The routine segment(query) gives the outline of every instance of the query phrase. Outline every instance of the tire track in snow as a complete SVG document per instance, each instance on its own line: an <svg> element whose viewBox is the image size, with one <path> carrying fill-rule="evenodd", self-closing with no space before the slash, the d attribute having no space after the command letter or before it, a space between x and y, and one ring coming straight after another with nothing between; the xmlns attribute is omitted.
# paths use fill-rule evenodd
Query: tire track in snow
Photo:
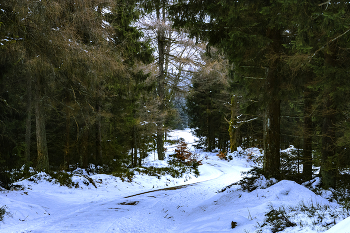
<svg viewBox="0 0 350 233"><path fill-rule="evenodd" d="M164 188L153 190L148 191L135 194L124 197L125 198L129 198L142 195L145 194L162 191L175 190L176 190L188 187L189 186L193 186L198 184L201 183L212 180L216 179L225 174L225 172L215 166L218 164L213 164L206 162L209 166L210 165L217 168L216 169L220 171L221 174L217 176L207 179L199 181L192 183L181 185Z"/></svg>

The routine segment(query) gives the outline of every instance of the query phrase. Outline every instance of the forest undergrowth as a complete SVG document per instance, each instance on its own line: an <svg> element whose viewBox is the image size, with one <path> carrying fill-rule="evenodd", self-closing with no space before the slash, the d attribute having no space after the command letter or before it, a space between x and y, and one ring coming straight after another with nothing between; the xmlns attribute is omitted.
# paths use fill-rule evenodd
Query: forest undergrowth
<svg viewBox="0 0 350 233"><path fill-rule="evenodd" d="M274 233L279 232L293 232L307 228L317 232L324 232L344 219L350 216L350 188L346 185L350 175L344 171L338 180L338 187L335 189L331 188L327 189L322 188L322 182L320 177L316 173L312 180L303 182L300 176L300 169L296 166L299 153L294 147L291 147L281 153L282 179L278 180L274 178L265 178L261 162L262 160L262 155L252 153L248 150L243 150L236 154L236 156L245 158L254 164L251 170L242 173L243 178L239 181L222 188L218 193L239 192L239 198L246 193L250 193L256 190L262 190L270 187L282 180L290 180L300 184L311 191L333 203L340 204L336 207L333 205L324 205L312 201L307 203L301 200L297 205L290 206L288 205L277 205L269 204L269 209L264 215L264 221L256 223L256 233L270 232ZM228 160L228 158L219 153L218 157ZM315 166L314 170L319 169Z"/></svg>

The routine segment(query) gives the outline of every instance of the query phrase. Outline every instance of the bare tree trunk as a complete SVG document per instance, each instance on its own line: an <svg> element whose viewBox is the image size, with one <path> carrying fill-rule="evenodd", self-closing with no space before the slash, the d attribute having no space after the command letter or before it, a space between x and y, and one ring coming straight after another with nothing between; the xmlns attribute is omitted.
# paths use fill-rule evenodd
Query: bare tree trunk
<svg viewBox="0 0 350 233"><path fill-rule="evenodd" d="M26 162L29 163L30 161L30 155L31 137L31 127L32 109L32 79L30 78L28 78L27 85L27 113L26 126L25 145L25 154Z"/></svg>
<svg viewBox="0 0 350 233"><path fill-rule="evenodd" d="M335 112L333 108L334 104L331 99L327 99L326 103L324 107L324 119L322 129L322 148L321 169L322 183L324 188L335 188L336 184L336 174L335 141Z"/></svg>
<svg viewBox="0 0 350 233"><path fill-rule="evenodd" d="M137 139L137 130L135 124L133 127L133 151L134 149L133 158L133 167L136 167L138 163L138 158L137 154L138 156ZM141 154L140 156L140 161L141 159Z"/></svg>
<svg viewBox="0 0 350 233"><path fill-rule="evenodd" d="M322 184L324 189L332 188L336 188L337 163L336 152L336 132L335 128L336 122L336 104L330 95L331 91L330 89L329 92L325 94L325 101L323 110L323 114L324 119L322 127L322 149L321 166L320 173L322 177ZM335 54L337 54L337 47L334 45L330 47L330 53L325 53L325 66L331 69L335 68L337 63ZM330 81L334 78L330 76L331 77L327 77Z"/></svg>
<svg viewBox="0 0 350 233"><path fill-rule="evenodd" d="M164 151L164 139L163 141L164 134L164 130L163 126L164 122L163 118L165 107L165 102L164 104L165 98L165 73L164 69L165 55L165 48L166 44L165 37L165 30L161 25L158 29L157 33L158 39L157 37L158 47L159 58L158 63L159 73L157 83L158 81L158 95L160 103L159 106L160 115L157 124L157 147L158 159L160 160L164 160L165 156ZM162 10L163 12L161 20L161 10L159 7L157 10L157 17L158 21L162 20L163 24L165 20L165 16L164 1L162 1L163 5Z"/></svg>
<svg viewBox="0 0 350 233"><path fill-rule="evenodd" d="M264 154L265 158L264 159L264 172L267 177L273 177L279 179L280 175L280 99L271 100L271 101L268 105L266 110L265 131L265 138L264 146L265 144Z"/></svg>
<svg viewBox="0 0 350 233"><path fill-rule="evenodd" d="M280 175L280 100L277 94L279 87L279 82L278 78L276 74L276 69L277 68L273 67L269 69L267 76L267 89L268 99L265 116L264 124L264 170L265 176L269 177L273 177L279 179Z"/></svg>
<svg viewBox="0 0 350 233"><path fill-rule="evenodd" d="M35 107L36 127L37 149L38 156L37 159L37 170L42 171L49 171L49 163L48 152L46 136L45 122L44 113L44 109L42 97L42 88L41 81L39 77L36 77L36 82L35 88L36 86L35 94Z"/></svg>
<svg viewBox="0 0 350 233"><path fill-rule="evenodd" d="M66 116L66 142L64 158L64 166L63 164L64 169L69 169L70 161L70 128L70 113L67 107Z"/></svg>
<svg viewBox="0 0 350 233"><path fill-rule="evenodd" d="M237 119L236 112L237 104L234 96L232 96L231 101L231 118L229 127L230 143L230 151L232 152L237 150L237 128L238 130L237 123Z"/></svg>
<svg viewBox="0 0 350 233"><path fill-rule="evenodd" d="M87 126L89 124L85 124L87 125L84 127L82 138L82 150L80 154L80 166L83 168L87 168L88 166L88 158L90 157L89 154L89 128Z"/></svg>
<svg viewBox="0 0 350 233"><path fill-rule="evenodd" d="M101 107L100 102L97 98L96 103L96 110L97 114L96 119L96 163L97 165L101 165L102 163L102 147L101 143L102 139L101 130Z"/></svg>
<svg viewBox="0 0 350 233"><path fill-rule="evenodd" d="M142 162L143 158L147 157L144 155L146 154L144 148L144 143L140 143L141 148L140 149L140 154L139 152L140 156L139 163L139 167L143 166L142 165Z"/></svg>
<svg viewBox="0 0 350 233"><path fill-rule="evenodd" d="M303 179L304 181L311 180L312 178L312 127L311 110L312 106L311 105L312 103L310 97L310 92L305 92L304 97L304 121L303 148Z"/></svg>
<svg viewBox="0 0 350 233"><path fill-rule="evenodd" d="M267 103L266 110L264 131L265 135L264 140L264 157L265 155L264 164L264 173L268 178L273 177L279 179L280 177L280 101L279 95L280 85L280 77L278 77L278 67L280 61L278 57L281 50L281 35L279 29L267 29L267 37L271 39L272 41L269 48L271 55L275 57L270 64L268 70L267 68L266 85Z"/></svg>
<svg viewBox="0 0 350 233"><path fill-rule="evenodd" d="M66 97L65 101L66 105L66 130L65 128L66 143L64 151L64 154L63 169L67 170L68 168L69 170L70 162L70 127L71 129L70 122L70 110L68 107L70 98L69 95L68 91L66 91Z"/></svg>

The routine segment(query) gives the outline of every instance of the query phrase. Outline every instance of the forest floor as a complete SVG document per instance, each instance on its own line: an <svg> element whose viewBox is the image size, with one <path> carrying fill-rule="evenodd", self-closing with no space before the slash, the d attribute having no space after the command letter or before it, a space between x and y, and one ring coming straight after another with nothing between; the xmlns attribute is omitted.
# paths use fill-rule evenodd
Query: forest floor
<svg viewBox="0 0 350 233"><path fill-rule="evenodd" d="M123 181L119 178L111 175L99 174L90 175L84 173L73 176L73 180L79 184L79 188L68 188L52 181L47 174L41 173L28 179L16 183L22 187L17 190L0 192L0 203L7 211L0 225L0 232L122 232L132 233L137 232L155 233L160 232L235 232L239 233L250 232L324 232L336 223L340 223L327 232L349 233L350 219L339 222L347 216L341 206L314 193L305 187L292 181L284 180L270 186L268 181L261 179L259 187L252 192L242 191L240 185L230 185L242 178L241 172L250 170L255 164L244 156L233 156L232 161L222 160L215 154L189 148L200 155L203 165L199 166L200 176L197 177L193 174L187 174L180 178L174 178L170 176L157 177L142 175L136 175L132 181ZM195 139L188 130L171 132L172 139L182 137L190 145L194 143ZM166 166L166 162L154 160L154 155L150 155L145 162L144 166ZM167 154L174 153L175 146L168 145ZM259 149L250 149L250 153L259 154Z"/></svg>

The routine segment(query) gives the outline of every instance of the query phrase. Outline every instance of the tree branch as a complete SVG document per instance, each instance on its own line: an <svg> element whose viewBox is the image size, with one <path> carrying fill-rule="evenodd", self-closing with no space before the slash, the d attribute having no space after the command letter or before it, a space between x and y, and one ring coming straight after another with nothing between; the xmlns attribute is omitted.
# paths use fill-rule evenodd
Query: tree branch
<svg viewBox="0 0 350 233"><path fill-rule="evenodd" d="M330 0L328 0L328 1L320 4L317 6L321 6L326 4L330 4L331 3Z"/></svg>
<svg viewBox="0 0 350 233"><path fill-rule="evenodd" d="M328 42L323 46L321 48L314 52L314 54L310 57L309 62L311 62L312 58L320 51L323 49L329 44L333 42L343 36L350 31L350 28L345 31L345 32L338 36L334 38Z"/></svg>

